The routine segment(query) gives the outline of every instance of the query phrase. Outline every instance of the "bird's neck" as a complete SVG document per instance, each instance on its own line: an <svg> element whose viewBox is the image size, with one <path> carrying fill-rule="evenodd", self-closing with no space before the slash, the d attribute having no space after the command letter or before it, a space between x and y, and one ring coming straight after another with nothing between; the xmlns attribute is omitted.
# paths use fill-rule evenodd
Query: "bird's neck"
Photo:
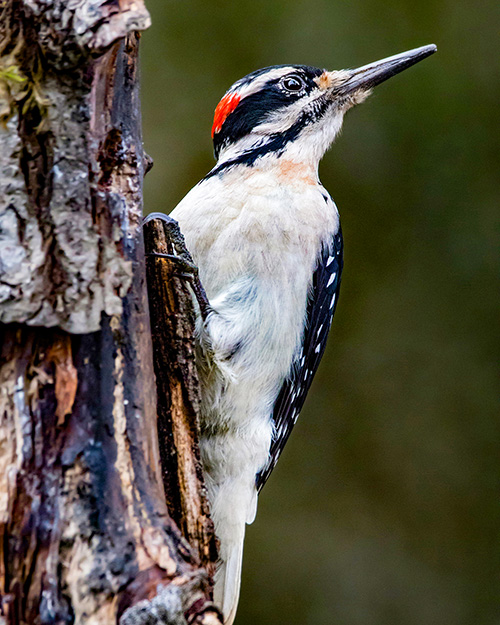
<svg viewBox="0 0 500 625"><path fill-rule="evenodd" d="M324 150L310 149L301 140L285 142L279 136L264 137L256 135L250 135L221 151L214 171L223 171L238 166L243 166L255 171L272 171L281 177L285 176L291 179L294 175L317 182L319 162Z"/></svg>
<svg viewBox="0 0 500 625"><path fill-rule="evenodd" d="M318 169L317 164L306 160L294 159L285 154L278 158L264 160L260 163L256 164L256 169L271 174L276 183L294 186L309 186L319 184Z"/></svg>
<svg viewBox="0 0 500 625"><path fill-rule="evenodd" d="M296 124L282 132L274 134L261 134L257 131L249 134L221 149L217 164L216 169L226 169L234 164L240 164L252 167L273 167L275 163L282 159L287 162L292 162L305 168L313 168L316 172L321 159L334 140L342 125L342 115L338 115L331 119L323 119L314 124L300 126Z"/></svg>

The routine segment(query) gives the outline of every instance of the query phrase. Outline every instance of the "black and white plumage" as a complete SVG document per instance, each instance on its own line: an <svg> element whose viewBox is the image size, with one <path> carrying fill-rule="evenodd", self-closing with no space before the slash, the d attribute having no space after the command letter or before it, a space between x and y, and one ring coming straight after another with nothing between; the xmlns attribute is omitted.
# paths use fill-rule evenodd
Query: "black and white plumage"
<svg viewBox="0 0 500 625"><path fill-rule="evenodd" d="M197 322L197 365L202 389L200 451L215 530L220 542L220 563L215 576L214 597L223 610L226 625L233 623L239 594L245 524L255 520L258 492L271 472L299 414L322 355L338 297L342 267L342 239L338 210L318 179L318 163L339 132L346 111L366 98L372 87L435 51L431 45L356 70L331 72L308 66L275 66L254 72L234 84L216 108L212 132L217 163L213 170L187 194L171 215L180 225L209 300L208 316L199 314Z"/></svg>
<svg viewBox="0 0 500 625"><path fill-rule="evenodd" d="M272 417L274 426L274 432L267 463L257 477L257 488L259 493L275 466L297 420L326 347L328 335L338 301L343 263L343 242L341 228L333 238L331 244L323 248L312 281L312 288L308 300L302 348L281 388L273 409Z"/></svg>

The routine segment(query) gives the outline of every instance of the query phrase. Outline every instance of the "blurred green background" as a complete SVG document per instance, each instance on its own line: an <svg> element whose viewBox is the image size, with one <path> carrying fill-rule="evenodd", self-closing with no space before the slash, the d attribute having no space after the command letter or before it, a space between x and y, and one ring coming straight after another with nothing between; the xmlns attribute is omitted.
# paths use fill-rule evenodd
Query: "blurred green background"
<svg viewBox="0 0 500 625"><path fill-rule="evenodd" d="M281 63L303 63L331 69L353 67L427 43L437 43L439 53L377 88L371 99L347 115L343 133L321 164L321 178L341 211L345 248L345 265L341 297L327 351L296 428L276 470L262 494L256 523L248 528L238 625L500 625L500 521L498 320L500 215L498 197L500 154L500 3L496 0L479 2L387 0L166 1L147 0L154 24L142 39L142 90L145 146L156 162L145 183L145 211L169 211L213 165L210 131L214 107L227 88L237 79L259 67Z"/></svg>

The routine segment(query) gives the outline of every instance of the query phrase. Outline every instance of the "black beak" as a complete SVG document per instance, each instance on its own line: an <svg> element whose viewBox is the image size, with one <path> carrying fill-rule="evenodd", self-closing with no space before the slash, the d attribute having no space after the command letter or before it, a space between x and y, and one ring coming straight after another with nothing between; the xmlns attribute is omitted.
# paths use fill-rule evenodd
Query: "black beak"
<svg viewBox="0 0 500 625"><path fill-rule="evenodd" d="M415 64L437 51L436 45L432 44L407 51L369 64L353 70L347 70L348 76L345 82L333 89L335 95L347 95L356 91L361 90L366 91Z"/></svg>

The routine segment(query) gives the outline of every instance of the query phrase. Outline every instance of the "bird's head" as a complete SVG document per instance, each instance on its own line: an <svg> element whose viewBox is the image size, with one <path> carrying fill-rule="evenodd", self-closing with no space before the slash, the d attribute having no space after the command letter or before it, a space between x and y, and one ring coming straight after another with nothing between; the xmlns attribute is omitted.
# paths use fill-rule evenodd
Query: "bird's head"
<svg viewBox="0 0 500 625"><path fill-rule="evenodd" d="M280 156L285 153L292 159L317 164L340 130L344 115L350 108L366 99L373 87L430 55L437 50L435 45L428 45L351 70L330 71L302 65L274 66L255 71L235 83L224 96L216 108L212 130L215 153L220 162L241 162L251 165L264 156Z"/></svg>

